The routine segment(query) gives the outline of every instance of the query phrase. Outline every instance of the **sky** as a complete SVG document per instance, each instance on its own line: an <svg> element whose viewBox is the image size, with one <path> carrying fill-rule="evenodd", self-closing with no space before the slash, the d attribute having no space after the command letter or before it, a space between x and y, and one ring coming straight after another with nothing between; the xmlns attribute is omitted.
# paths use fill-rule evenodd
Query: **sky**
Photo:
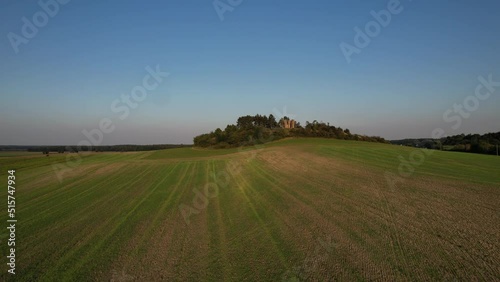
<svg viewBox="0 0 500 282"><path fill-rule="evenodd" d="M457 1L391 0L362 1L234 0L106 1L52 0L30 1L2 0L0 4L0 145L68 145L92 138L101 145L124 144L156 144L191 143L194 136L234 123L239 116L259 114L288 115L302 123L315 120L350 129L354 133L381 136L387 139L430 137L434 129L441 128L445 134L500 132L500 17L500 1ZM489 78L489 88L480 83L477 77ZM482 100L474 93L479 86ZM138 98L126 103L123 97ZM150 74L158 69L156 79ZM454 106L462 107L461 113Z"/></svg>

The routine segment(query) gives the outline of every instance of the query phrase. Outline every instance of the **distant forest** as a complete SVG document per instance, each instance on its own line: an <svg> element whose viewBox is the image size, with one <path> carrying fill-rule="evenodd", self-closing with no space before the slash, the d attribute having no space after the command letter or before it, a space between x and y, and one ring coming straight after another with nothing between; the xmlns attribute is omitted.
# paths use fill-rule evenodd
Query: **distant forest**
<svg viewBox="0 0 500 282"><path fill-rule="evenodd" d="M162 144L157 145L130 145L90 146L92 147L84 146L80 147L74 146L0 146L0 151L18 151L41 152L46 153L48 152L65 153L65 152L78 153L80 149L82 151L107 152L117 152L140 151L160 150L167 149L185 147L190 147L193 145L188 145Z"/></svg>
<svg viewBox="0 0 500 282"><path fill-rule="evenodd" d="M500 132L495 133L489 133L481 135L477 134L469 134L467 135L463 134L445 137L440 139L427 139L423 138L417 139L407 139L390 141L392 144L424 148L442 150L476 153L487 154L497 154L497 145L500 145Z"/></svg>
<svg viewBox="0 0 500 282"><path fill-rule="evenodd" d="M330 125L329 123L319 122L315 120L312 122L306 122L305 127L287 117L284 117L278 121L272 114L268 116L258 114L254 116L247 115L238 118L236 124L227 125L223 131L219 127L214 131L194 137L194 145L200 147L227 148L241 146L247 146L264 143L289 137L318 137L351 140L375 142L387 143L389 142L380 137L371 137L363 135L352 134L349 129L344 129Z"/></svg>

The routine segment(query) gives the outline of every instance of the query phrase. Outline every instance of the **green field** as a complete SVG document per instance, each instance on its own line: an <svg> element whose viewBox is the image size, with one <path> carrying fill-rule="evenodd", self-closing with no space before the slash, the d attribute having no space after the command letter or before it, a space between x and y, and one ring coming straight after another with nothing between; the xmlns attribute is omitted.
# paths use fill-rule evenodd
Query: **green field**
<svg viewBox="0 0 500 282"><path fill-rule="evenodd" d="M3 260L0 281L146 281L205 280L210 281L385 280L499 280L500 273L500 157L439 151L425 152L412 148L373 143L324 139L289 139L263 145L257 148L218 150L187 148L131 153L91 153L82 157L81 163L64 173L60 183L53 168L53 164L65 164L68 154L0 156L0 170L2 204L0 241ZM7 172L16 168L16 276L7 274ZM399 173L400 156L407 161L412 156L425 156L412 164L412 172Z"/></svg>
<svg viewBox="0 0 500 282"><path fill-rule="evenodd" d="M0 151L0 158L3 157L13 157L26 156L30 156L41 155L41 152L37 152L19 151Z"/></svg>

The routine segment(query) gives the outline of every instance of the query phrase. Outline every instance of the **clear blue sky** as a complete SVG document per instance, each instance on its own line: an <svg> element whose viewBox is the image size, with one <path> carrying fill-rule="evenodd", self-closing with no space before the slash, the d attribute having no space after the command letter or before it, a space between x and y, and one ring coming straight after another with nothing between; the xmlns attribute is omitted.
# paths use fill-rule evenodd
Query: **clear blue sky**
<svg viewBox="0 0 500 282"><path fill-rule="evenodd" d="M191 143L194 136L234 122L238 116L249 114L268 114L284 108L300 122L322 120L360 134L377 135L390 139L409 137L429 137L434 128L442 127L448 135L463 133L482 133L500 130L500 87L485 101L455 130L442 117L445 111L474 93L478 82L477 77L492 74L494 80L500 81L500 1L476 1L468 0L446 1L401 0L402 12L392 16L390 23L348 63L339 47L341 41L354 45L355 27L363 28L373 18L369 11L387 9L387 0L367 1L245 0L231 12L226 12L222 22L210 0L132 1L72 1L59 7L58 13L25 44L20 44L16 55L7 36L11 32L22 36L23 16L32 21L34 13L42 10L36 1L3 0L0 4L0 94L0 144L74 144L85 138L81 131L97 128L101 118L110 118L116 127L112 133L104 134L103 144ZM123 121L109 108L113 101L142 83L148 64L171 74Z"/></svg>

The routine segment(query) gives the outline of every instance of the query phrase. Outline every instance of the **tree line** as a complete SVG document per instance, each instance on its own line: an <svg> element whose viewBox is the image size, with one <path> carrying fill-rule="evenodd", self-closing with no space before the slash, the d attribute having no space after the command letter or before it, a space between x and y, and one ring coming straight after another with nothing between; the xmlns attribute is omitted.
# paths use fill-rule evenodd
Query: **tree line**
<svg viewBox="0 0 500 282"><path fill-rule="evenodd" d="M469 134L467 135L463 134L450 136L437 139L422 138L420 139L408 139L389 141L393 144L416 147L441 150L464 152L487 154L497 154L497 146L500 146L500 131L495 133L477 134Z"/></svg>
<svg viewBox="0 0 500 282"><path fill-rule="evenodd" d="M228 124L224 130L218 128L211 132L194 137L194 145L200 147L226 148L242 146L248 146L265 143L289 137L318 137L375 142L388 143L385 139L377 136L373 137L362 135L352 134L349 129L344 129L330 125L329 123L319 122L315 120L312 122L307 121L304 127L297 121L294 128L284 128L284 121L290 121L290 118L285 116L278 121L271 113L269 116L257 114L253 116L249 115L239 117L235 124Z"/></svg>
<svg viewBox="0 0 500 282"><path fill-rule="evenodd" d="M20 150L32 152L41 152L47 154L51 152L56 153L63 153L67 152L71 153L86 152L118 152L141 151L159 150L168 149L186 147L190 147L193 145L175 144L158 144L154 145L114 145L92 146L0 146L0 151L18 151Z"/></svg>

